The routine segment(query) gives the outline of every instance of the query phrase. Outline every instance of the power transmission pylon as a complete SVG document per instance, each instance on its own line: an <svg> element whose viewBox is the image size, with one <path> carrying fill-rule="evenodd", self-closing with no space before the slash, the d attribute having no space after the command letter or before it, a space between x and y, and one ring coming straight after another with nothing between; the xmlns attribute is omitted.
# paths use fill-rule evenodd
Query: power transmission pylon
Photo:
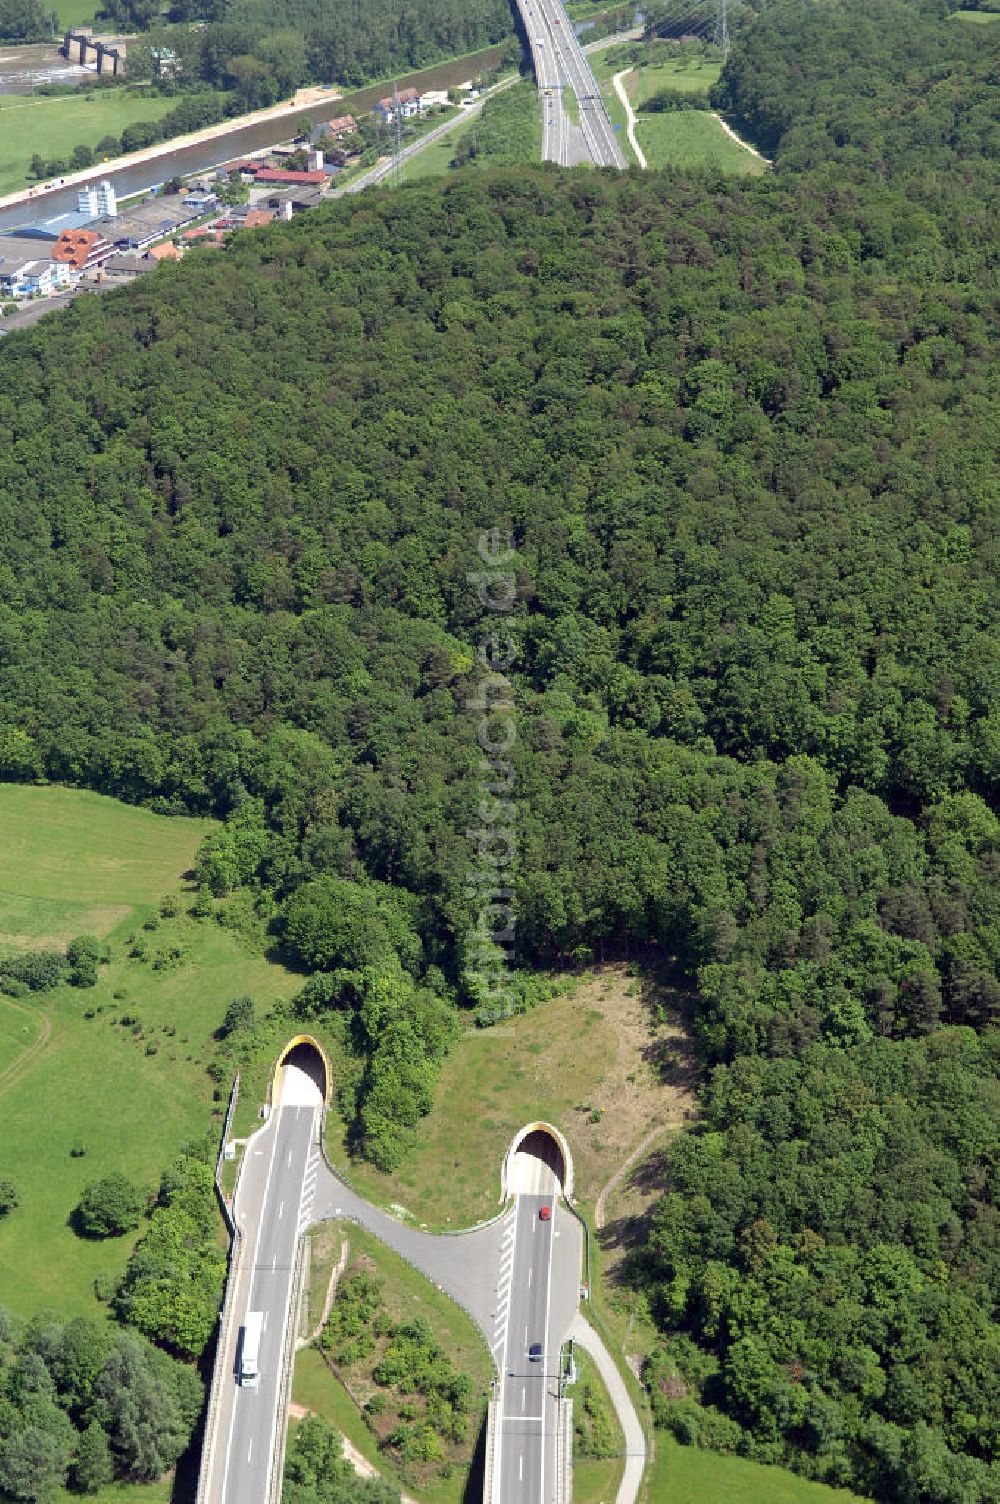
<svg viewBox="0 0 1000 1504"><path fill-rule="evenodd" d="M714 36L713 40L716 47L721 48L724 58L728 59L731 46L728 25L728 0L717 0L717 9Z"/></svg>
<svg viewBox="0 0 1000 1504"><path fill-rule="evenodd" d="M401 114L396 81L394 79L392 89L392 102L394 153L394 158L392 176L394 186L398 186L401 180L402 163L401 165L402 133Z"/></svg>

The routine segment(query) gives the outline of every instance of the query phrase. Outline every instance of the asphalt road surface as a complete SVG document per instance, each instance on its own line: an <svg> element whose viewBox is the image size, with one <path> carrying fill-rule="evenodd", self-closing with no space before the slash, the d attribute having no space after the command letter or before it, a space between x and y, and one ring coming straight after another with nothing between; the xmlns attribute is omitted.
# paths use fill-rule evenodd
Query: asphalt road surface
<svg viewBox="0 0 1000 1504"><path fill-rule="evenodd" d="M569 165L589 161L599 166L611 166L624 169L627 165L592 72L561 0L519 0L523 21L529 38L543 110L543 159ZM580 125L571 121L564 104L568 90L576 96Z"/></svg>
<svg viewBox="0 0 1000 1504"><path fill-rule="evenodd" d="M278 1104L266 1129L250 1141L240 1187L238 1216L242 1215L246 1243L240 1269L229 1369L231 1378L219 1417L218 1468L208 1498L220 1504L265 1504L277 1435L280 1378L295 1258L300 1232L309 1222L319 1163L318 1123L322 1097L313 1082L297 1067L284 1067ZM259 1361L260 1377L256 1389L240 1385L237 1376L240 1330L250 1309L264 1314Z"/></svg>
<svg viewBox="0 0 1000 1504"><path fill-rule="evenodd" d="M402 1222L368 1203L328 1168L317 1146L321 1095L311 1079L292 1065L283 1067L270 1122L248 1142L236 1200L236 1216L243 1233L243 1249L233 1299L234 1317L205 1489L206 1504L265 1504L270 1471L286 1418L279 1411L282 1354L285 1349L296 1248L300 1233L311 1223L329 1218L360 1223L422 1272L463 1307L481 1328L497 1363L503 1414L498 1504L552 1504L555 1475L555 1402L558 1353L578 1307L583 1244L580 1223L558 1201L557 1151L546 1135L530 1134L527 1149L514 1155L509 1182L516 1204L487 1225L443 1237ZM237 1380L240 1330L250 1309L264 1313L258 1388L241 1387ZM543 1361L530 1363L527 1350L534 1341L543 1344ZM538 1211L544 1203L553 1206L552 1220L541 1222Z"/></svg>
<svg viewBox="0 0 1000 1504"><path fill-rule="evenodd" d="M498 1475L495 1479L495 1504L553 1504L556 1476L556 1430L560 1348L578 1299L580 1271L579 1224L560 1202L560 1184L554 1159L541 1135L532 1135L536 1151L515 1154L510 1179L517 1198L501 1265L509 1270L504 1344L498 1359L502 1377ZM529 1350L535 1343L541 1346L541 1357L532 1360ZM548 1205L552 1218L543 1221L540 1212Z"/></svg>

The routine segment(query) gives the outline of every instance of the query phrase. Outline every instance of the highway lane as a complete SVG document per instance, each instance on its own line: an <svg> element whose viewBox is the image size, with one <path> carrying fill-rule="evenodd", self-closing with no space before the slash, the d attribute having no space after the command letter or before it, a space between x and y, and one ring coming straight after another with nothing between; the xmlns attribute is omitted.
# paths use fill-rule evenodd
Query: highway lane
<svg viewBox="0 0 1000 1504"><path fill-rule="evenodd" d="M526 1153L512 1171L517 1194L514 1212L514 1237L509 1253L510 1271L506 1328L499 1364L502 1375L499 1468L494 1504L551 1504L555 1490L555 1446L559 1348L563 1336L561 1311L553 1322L553 1273L559 1260L561 1229L569 1215L559 1204L559 1180L553 1165ZM556 1267L556 1282L572 1281L574 1304L578 1282L578 1260L576 1267ZM541 1345L541 1358L533 1362L528 1351L534 1343ZM543 1221L539 1213L544 1206L551 1207L551 1218ZM572 1257L572 1239L561 1244Z"/></svg>
<svg viewBox="0 0 1000 1504"><path fill-rule="evenodd" d="M240 1203L252 1209L245 1224L246 1249L241 1269L230 1365L230 1390L220 1433L222 1453L210 1498L218 1504L266 1504L271 1466L279 1436L279 1390L295 1258L300 1234L309 1221L319 1162L318 1118L322 1100L314 1084L296 1067L284 1068L280 1103L273 1111L268 1128L253 1139L248 1147L252 1169L241 1181ZM249 1310L262 1311L264 1320L259 1359L260 1377L256 1389L239 1385L237 1377L239 1331Z"/></svg>
<svg viewBox="0 0 1000 1504"><path fill-rule="evenodd" d="M543 110L543 160L554 160L565 166L588 160L596 164L625 168L627 164L592 72L561 0L520 0L523 20L528 33ZM570 122L564 103L565 91L573 90L578 105L579 127Z"/></svg>

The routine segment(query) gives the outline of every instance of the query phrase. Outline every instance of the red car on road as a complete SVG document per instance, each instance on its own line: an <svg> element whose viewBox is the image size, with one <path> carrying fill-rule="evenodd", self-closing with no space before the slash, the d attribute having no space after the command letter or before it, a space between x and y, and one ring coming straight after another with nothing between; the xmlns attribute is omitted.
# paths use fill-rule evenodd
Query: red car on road
<svg viewBox="0 0 1000 1504"><path fill-rule="evenodd" d="M540 1220L544 1222L550 1220L552 1213L550 1205L544 1205L540 1208L539 1215Z"/></svg>

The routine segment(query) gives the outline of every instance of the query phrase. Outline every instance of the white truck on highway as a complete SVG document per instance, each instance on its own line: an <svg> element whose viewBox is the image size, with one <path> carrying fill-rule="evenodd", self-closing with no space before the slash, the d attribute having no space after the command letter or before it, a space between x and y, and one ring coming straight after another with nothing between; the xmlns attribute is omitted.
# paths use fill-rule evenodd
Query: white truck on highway
<svg viewBox="0 0 1000 1504"><path fill-rule="evenodd" d="M240 1356L239 1379L242 1386L250 1388L257 1388L259 1376L259 1351L263 1325L263 1312L248 1311L243 1329Z"/></svg>

